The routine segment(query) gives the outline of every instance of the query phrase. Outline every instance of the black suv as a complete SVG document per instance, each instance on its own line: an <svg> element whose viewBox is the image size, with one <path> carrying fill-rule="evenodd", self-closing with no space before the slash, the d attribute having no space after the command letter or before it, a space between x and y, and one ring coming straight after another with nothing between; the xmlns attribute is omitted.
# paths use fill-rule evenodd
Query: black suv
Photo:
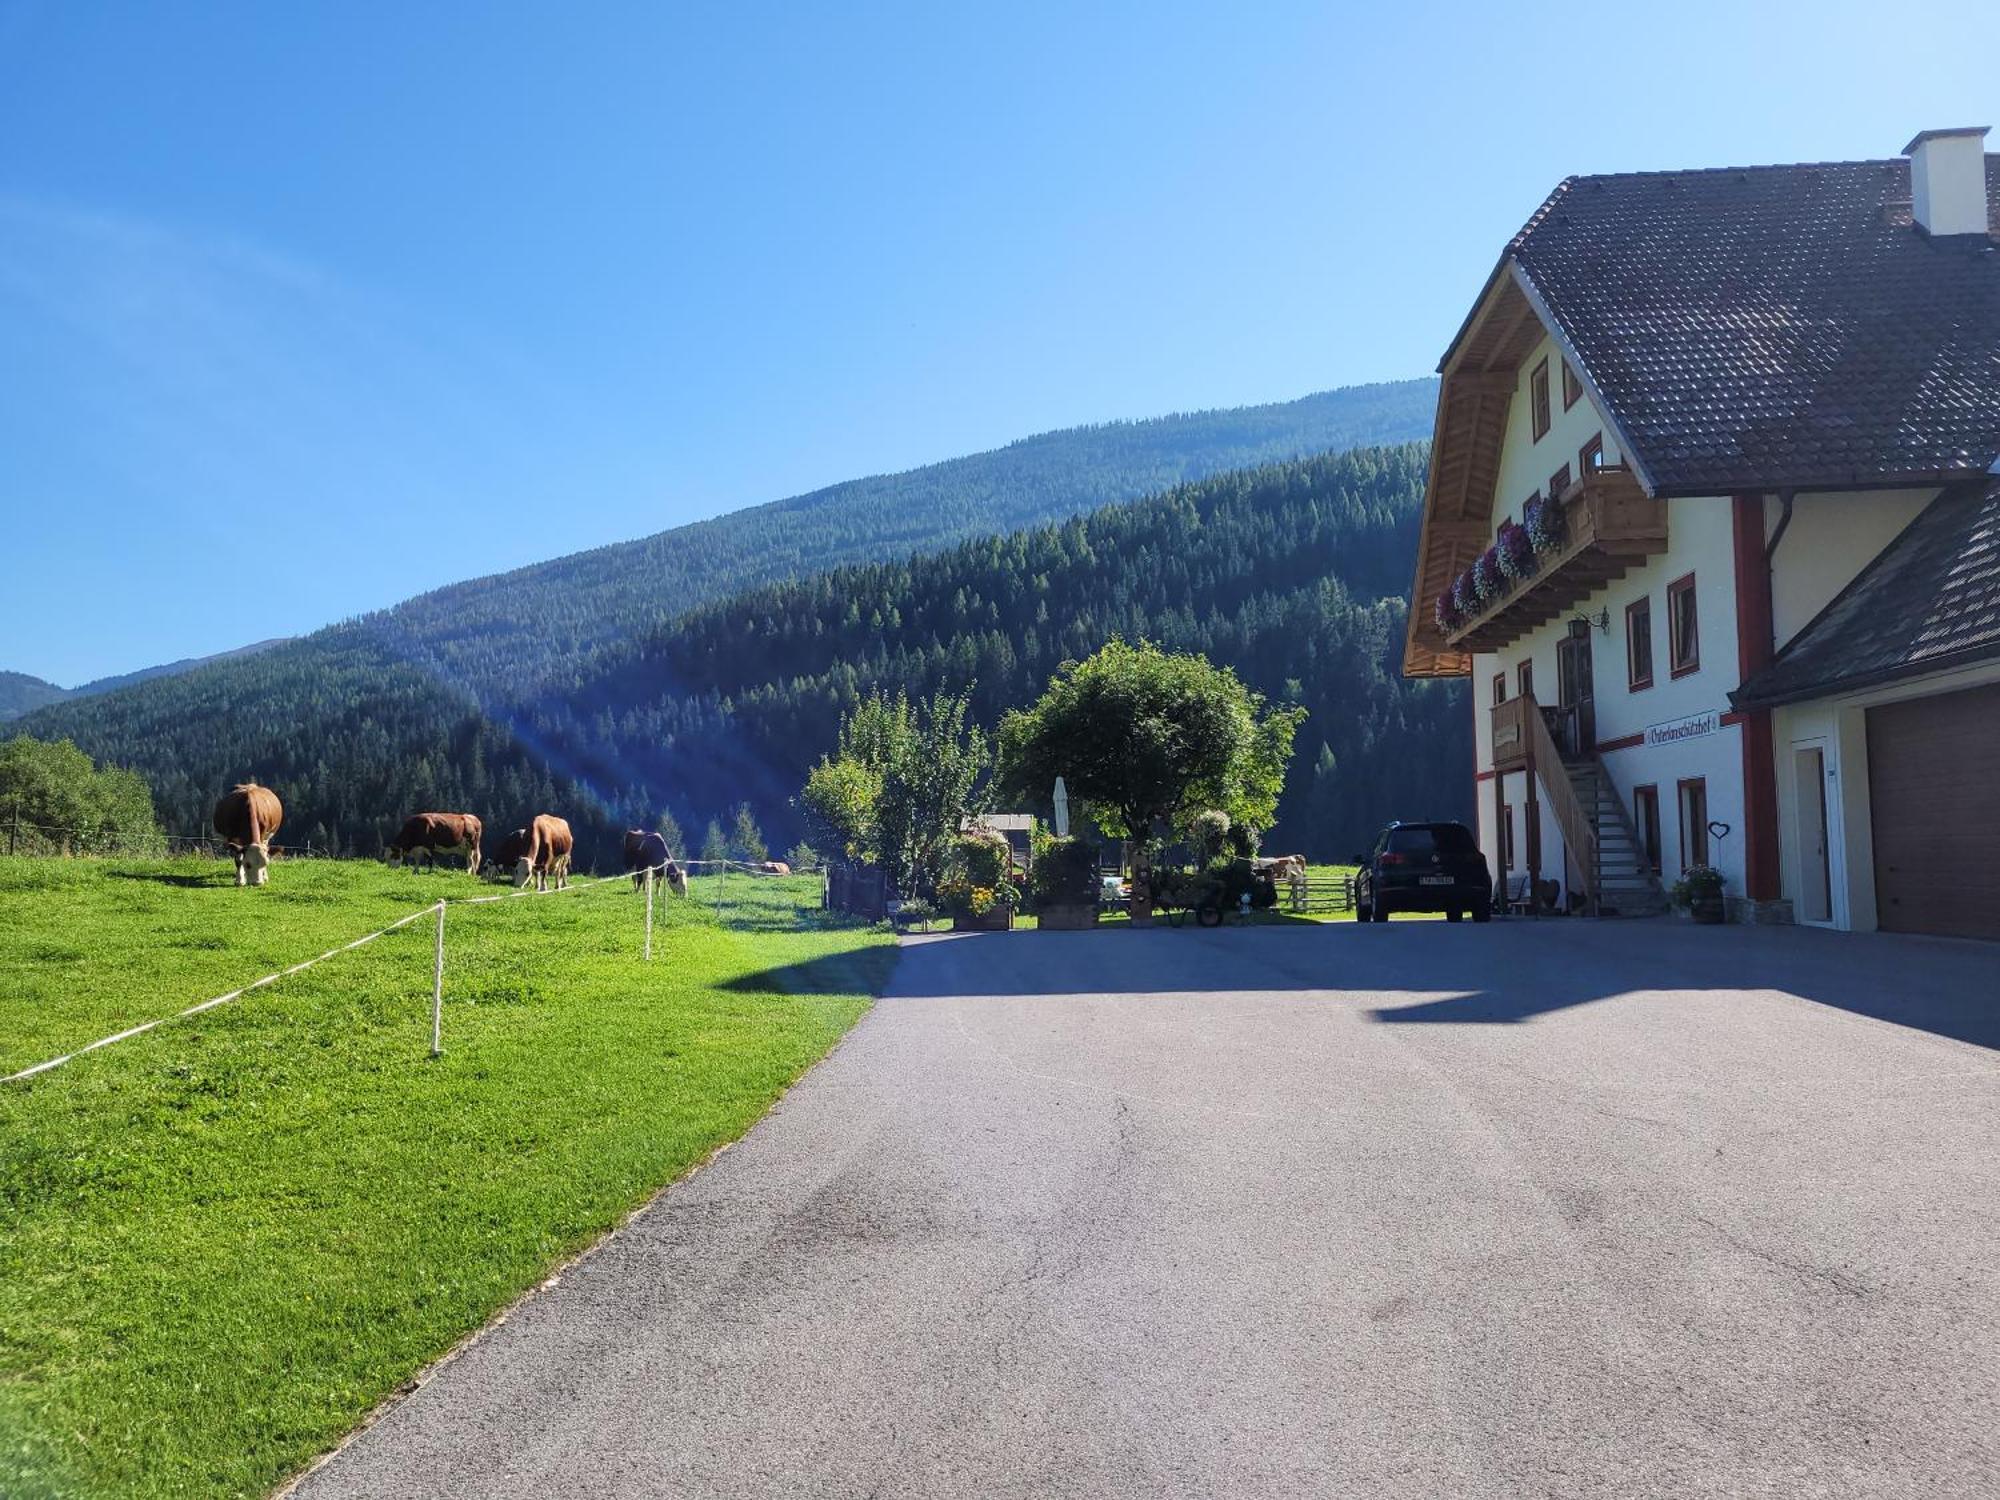
<svg viewBox="0 0 2000 1500"><path fill-rule="evenodd" d="M1443 911L1449 921L1458 922L1469 909L1475 922L1487 922L1491 917L1492 875L1471 831L1459 822L1412 823L1394 821L1383 832L1354 876L1354 910L1357 921L1386 921L1392 911Z"/></svg>

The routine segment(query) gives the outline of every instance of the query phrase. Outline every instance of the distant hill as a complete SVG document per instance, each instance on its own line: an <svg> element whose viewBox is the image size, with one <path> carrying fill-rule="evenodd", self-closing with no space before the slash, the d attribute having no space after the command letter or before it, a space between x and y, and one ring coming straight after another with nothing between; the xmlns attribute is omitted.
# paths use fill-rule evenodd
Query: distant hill
<svg viewBox="0 0 2000 1500"><path fill-rule="evenodd" d="M1436 381L1425 379L1343 388L1284 403L1079 427L1025 438L1001 448L900 473L864 478L649 536L442 588L338 629L348 641L375 640L388 653L489 701L514 697L551 674L573 681L588 654L644 633L706 601L755 585L855 561L893 558L1089 511L1213 474L1281 459L1429 437L1435 412Z"/></svg>
<svg viewBox="0 0 2000 1500"><path fill-rule="evenodd" d="M253 655L284 643L290 638L278 637L206 656L182 659L88 682L70 690L23 673L0 671L0 722L8 721L47 704L112 692L146 680L181 674L205 665Z"/></svg>
<svg viewBox="0 0 2000 1500"><path fill-rule="evenodd" d="M61 701L70 696L69 690L28 674L11 671L0 671L0 722L9 721L44 705Z"/></svg>
<svg viewBox="0 0 2000 1500"><path fill-rule="evenodd" d="M501 575L462 583L253 655L34 711L24 726L37 734L70 736L97 758L141 769L151 779L168 825L200 824L219 788L249 775L287 790L288 828L322 846L373 850L414 807L475 809L497 826L543 806L629 808L648 799L569 765L565 749L542 738L542 718L563 721L560 706L622 668L636 642L671 636L674 620L741 591L854 563L907 558L971 538L1054 521L1239 467L1428 434L1436 398L1434 380L1341 389L1286 404L1071 429L899 475L871 478Z"/></svg>

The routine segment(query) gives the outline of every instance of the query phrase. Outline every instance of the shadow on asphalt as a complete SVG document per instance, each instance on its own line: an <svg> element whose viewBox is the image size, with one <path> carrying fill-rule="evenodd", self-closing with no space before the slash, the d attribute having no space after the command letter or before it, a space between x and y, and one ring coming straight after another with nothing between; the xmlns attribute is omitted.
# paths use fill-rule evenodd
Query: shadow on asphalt
<svg viewBox="0 0 2000 1500"><path fill-rule="evenodd" d="M1200 993L1301 996L1323 1001L1355 993L1376 1001L1410 991L1411 1002L1370 1008L1369 1019L1388 1025L1509 1025L1638 991L1773 991L1869 1018L2000 1051L2000 945L1880 934L1845 934L1798 928L1700 928L1668 921L1572 921L1546 923L1321 925L1290 928L1046 934L1024 932L944 936L905 943L893 988L901 999ZM849 994L857 988L851 955L743 976L729 988Z"/></svg>

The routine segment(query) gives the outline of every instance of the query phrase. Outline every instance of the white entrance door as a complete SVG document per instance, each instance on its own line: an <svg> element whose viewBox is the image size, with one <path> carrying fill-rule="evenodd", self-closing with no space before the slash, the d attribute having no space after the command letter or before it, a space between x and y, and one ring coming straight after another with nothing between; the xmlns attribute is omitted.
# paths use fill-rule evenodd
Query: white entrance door
<svg viewBox="0 0 2000 1500"><path fill-rule="evenodd" d="M1796 830L1800 864L1797 920L1821 924L1831 921L1831 884L1824 747L1821 743L1795 746Z"/></svg>

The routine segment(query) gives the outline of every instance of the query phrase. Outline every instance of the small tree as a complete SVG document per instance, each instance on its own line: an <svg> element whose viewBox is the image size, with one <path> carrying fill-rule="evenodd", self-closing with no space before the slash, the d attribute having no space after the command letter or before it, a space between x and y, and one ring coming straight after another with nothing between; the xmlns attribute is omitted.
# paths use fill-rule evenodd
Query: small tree
<svg viewBox="0 0 2000 1500"><path fill-rule="evenodd" d="M753 864L765 862L769 857L768 848L747 801L739 804L735 812L729 840L730 856L740 861Z"/></svg>
<svg viewBox="0 0 2000 1500"><path fill-rule="evenodd" d="M930 896L943 874L949 847L968 815L977 809L976 789L990 758L985 734L969 720L970 693L941 693L914 706L902 694L893 700L874 693L843 719L837 749L810 772L802 797L818 831L850 857L881 864L905 896Z"/></svg>
<svg viewBox="0 0 2000 1500"><path fill-rule="evenodd" d="M683 831L670 811L663 811L657 820L656 827L666 844L669 854L677 861L685 858L686 841Z"/></svg>
<svg viewBox="0 0 2000 1500"><path fill-rule="evenodd" d="M1301 708L1270 708L1229 671L1193 654L1169 654L1146 642L1133 646L1115 638L1084 663L1065 663L1035 706L1007 714L998 732L1002 783L1017 796L1040 799L1061 774L1073 800L1083 800L1104 832L1133 840L1142 850L1201 808L1227 813L1233 830L1262 830L1273 820L1297 726L1306 715Z"/></svg>
<svg viewBox="0 0 2000 1500"><path fill-rule="evenodd" d="M730 856L729 843L719 822L712 818L708 824L701 850L700 858L705 863L715 864L727 861Z"/></svg>
<svg viewBox="0 0 2000 1500"><path fill-rule="evenodd" d="M795 871L810 870L818 867L822 862L821 855L808 843L802 840L793 845L785 854L785 862Z"/></svg>

